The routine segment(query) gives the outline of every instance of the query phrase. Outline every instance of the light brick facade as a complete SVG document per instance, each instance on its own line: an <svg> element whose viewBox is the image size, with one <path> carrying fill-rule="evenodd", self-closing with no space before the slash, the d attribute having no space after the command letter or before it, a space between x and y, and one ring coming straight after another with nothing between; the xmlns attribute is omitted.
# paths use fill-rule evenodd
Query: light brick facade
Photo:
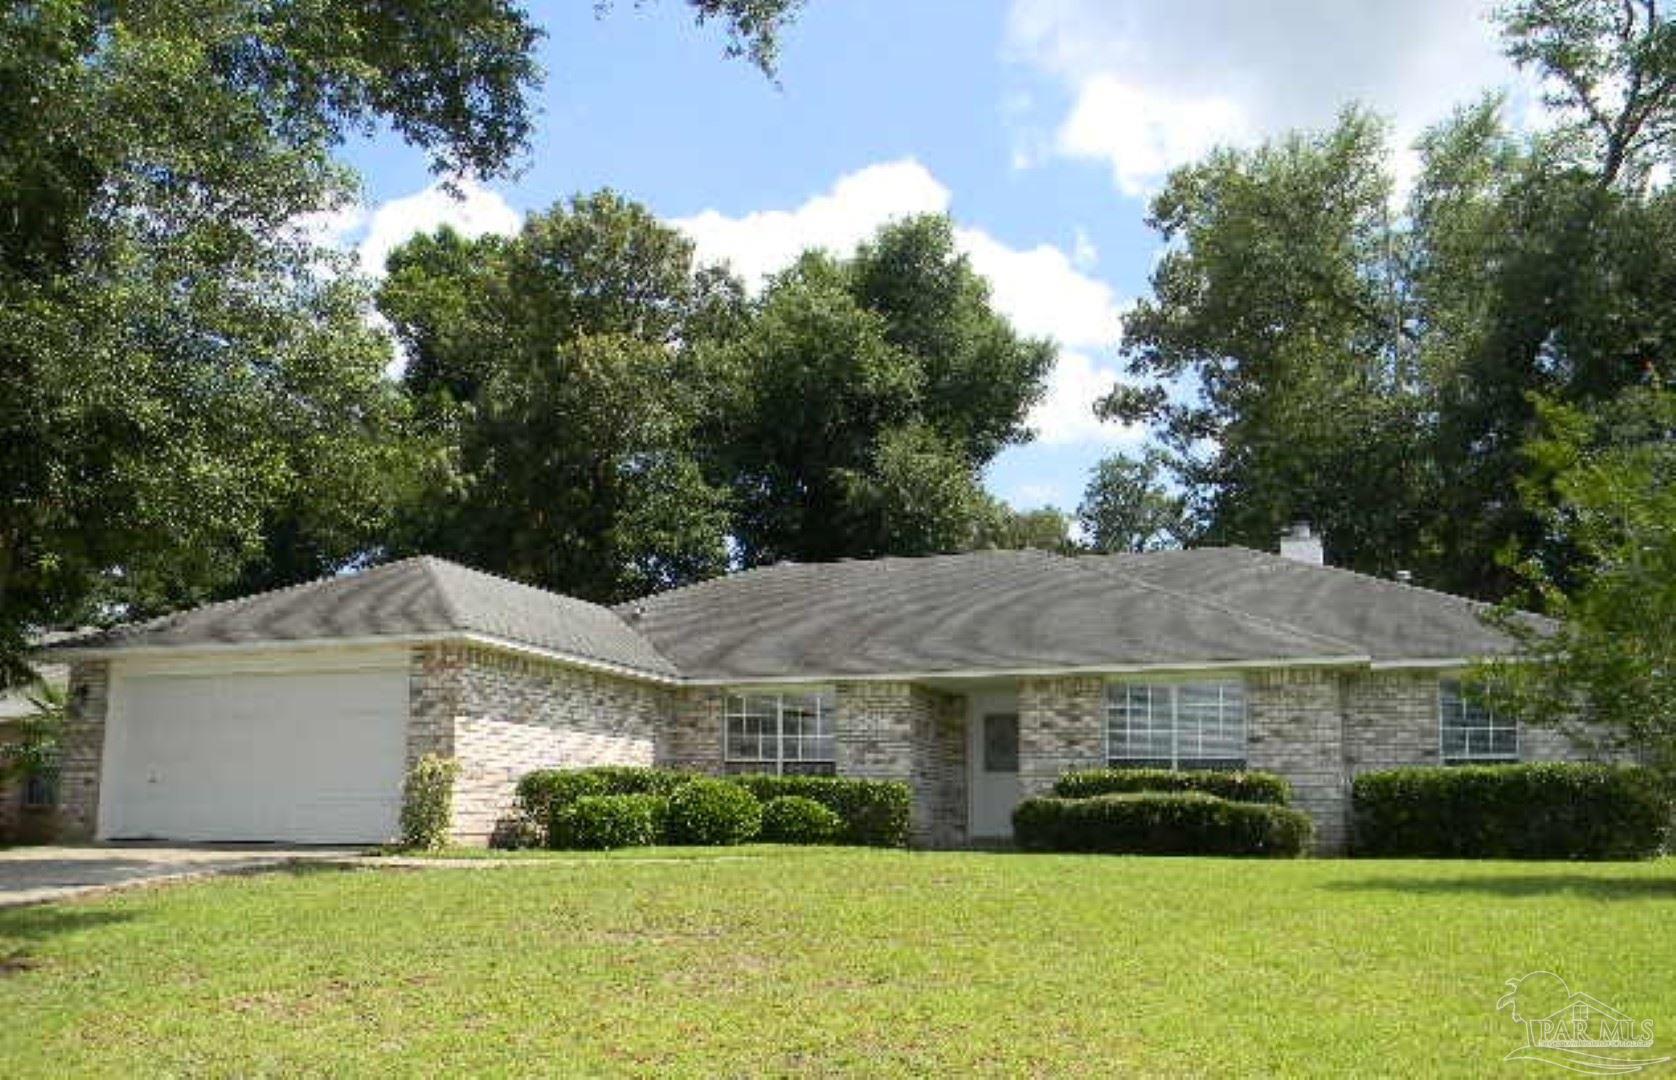
<svg viewBox="0 0 1676 1080"><path fill-rule="evenodd" d="M410 680L409 765L425 752L454 756L461 766L454 797L454 837L464 843L485 843L497 821L511 811L515 784L527 772L542 768L574 768L593 765L650 765L654 762L656 733L669 725L673 691L654 684L481 647L443 645L415 649Z"/></svg>
<svg viewBox="0 0 1676 1080"><path fill-rule="evenodd" d="M1024 678L1018 682L1020 791L1024 798L1045 792L1064 772L1099 767L1104 764L1105 683L1101 679L1080 676L1061 678Z"/></svg>
<svg viewBox="0 0 1676 1080"><path fill-rule="evenodd" d="M730 687L679 687L464 643L416 646L410 652L406 758L409 766L427 753L455 757L462 767L455 793L455 835L460 842L482 843L511 807L515 781L531 769L611 764L658 765L711 773L723 772L725 705ZM1438 671L1299 668L1215 675L1243 680L1246 690L1248 767L1281 774L1294 786L1296 804L1313 816L1323 852L1343 851L1349 837L1349 782L1360 771L1439 761ZM906 680L857 680L832 683L837 774L904 781L913 790L912 837L916 845L953 848L969 841L968 696ZM1108 680L1099 676L1022 677L1014 682L1019 720L1019 790L1024 797L1045 791L1063 772L1104 766ZM89 838L95 831L110 677L107 661L74 664L69 681L70 716L62 756L59 827L65 837ZM1588 757L1560 733L1525 729L1520 732L1521 757L1530 760Z"/></svg>
<svg viewBox="0 0 1676 1080"><path fill-rule="evenodd" d="M957 846L965 839L966 793L964 710L962 698L908 682L868 682L840 682L836 688L836 770L839 775L908 782L913 794L910 837L920 846Z"/></svg>
<svg viewBox="0 0 1676 1080"><path fill-rule="evenodd" d="M59 835L66 839L90 839L96 833L105 727L109 701L110 664L103 660L72 665L67 688L67 719L60 753L59 806Z"/></svg>

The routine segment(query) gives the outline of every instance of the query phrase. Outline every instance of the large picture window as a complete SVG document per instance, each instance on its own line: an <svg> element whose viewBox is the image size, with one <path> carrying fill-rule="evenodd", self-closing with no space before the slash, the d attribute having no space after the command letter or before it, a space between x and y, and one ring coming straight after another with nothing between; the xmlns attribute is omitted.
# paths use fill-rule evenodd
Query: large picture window
<svg viewBox="0 0 1676 1080"><path fill-rule="evenodd" d="M1120 767L1201 768L1243 769L1246 761L1246 716L1243 684L1239 680L1172 683L1112 683L1107 692L1107 756L1109 765Z"/></svg>
<svg viewBox="0 0 1676 1080"><path fill-rule="evenodd" d="M1513 720L1500 717L1475 697L1457 680L1441 680L1439 686L1440 739L1443 759L1446 763L1518 761L1518 725Z"/></svg>
<svg viewBox="0 0 1676 1080"><path fill-rule="evenodd" d="M724 732L724 758L728 773L764 772L778 774L831 774L835 771L834 704L830 692L802 692L798 693L743 693L727 695Z"/></svg>

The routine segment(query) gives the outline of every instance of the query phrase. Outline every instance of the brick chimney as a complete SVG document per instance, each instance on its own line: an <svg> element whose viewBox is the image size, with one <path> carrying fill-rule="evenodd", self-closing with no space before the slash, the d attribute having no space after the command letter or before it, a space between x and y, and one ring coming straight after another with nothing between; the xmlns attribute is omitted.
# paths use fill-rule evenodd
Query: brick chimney
<svg viewBox="0 0 1676 1080"><path fill-rule="evenodd" d="M1308 564L1320 566L1325 564L1323 547L1320 537L1313 532L1310 522L1299 521L1292 524L1280 539L1280 553L1282 557Z"/></svg>

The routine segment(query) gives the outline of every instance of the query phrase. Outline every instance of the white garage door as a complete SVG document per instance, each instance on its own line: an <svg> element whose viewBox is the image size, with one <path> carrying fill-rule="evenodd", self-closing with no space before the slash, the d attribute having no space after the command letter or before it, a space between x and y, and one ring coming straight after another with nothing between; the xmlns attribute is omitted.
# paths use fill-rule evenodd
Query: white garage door
<svg viewBox="0 0 1676 1080"><path fill-rule="evenodd" d="M404 670L359 670L309 673L123 676L113 688L114 704L106 736L101 802L101 835L110 839L143 838L227 841L246 840L318 843L383 841L396 836L404 762L408 685Z"/></svg>

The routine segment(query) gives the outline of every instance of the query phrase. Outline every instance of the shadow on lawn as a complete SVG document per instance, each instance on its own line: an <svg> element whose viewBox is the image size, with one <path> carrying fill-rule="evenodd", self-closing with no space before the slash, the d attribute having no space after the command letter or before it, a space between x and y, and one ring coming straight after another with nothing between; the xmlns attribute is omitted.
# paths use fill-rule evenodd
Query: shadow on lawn
<svg viewBox="0 0 1676 1080"><path fill-rule="evenodd" d="M1537 897L1565 893L1605 900L1676 899L1676 877L1610 877L1564 872L1541 872L1508 876L1460 876L1421 878L1384 877L1326 883L1321 887L1337 891L1363 892L1374 891L1439 895L1474 894L1519 898Z"/></svg>

